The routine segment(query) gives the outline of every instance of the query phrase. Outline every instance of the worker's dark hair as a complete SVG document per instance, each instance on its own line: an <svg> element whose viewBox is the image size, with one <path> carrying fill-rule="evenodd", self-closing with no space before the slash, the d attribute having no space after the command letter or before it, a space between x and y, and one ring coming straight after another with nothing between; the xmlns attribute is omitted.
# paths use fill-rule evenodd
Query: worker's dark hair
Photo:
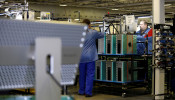
<svg viewBox="0 0 175 100"><path fill-rule="evenodd" d="M90 20L88 19L84 19L83 22L84 23L88 25L90 25Z"/></svg>
<svg viewBox="0 0 175 100"><path fill-rule="evenodd" d="M149 25L148 24L145 20L144 23L145 25Z"/></svg>
<svg viewBox="0 0 175 100"><path fill-rule="evenodd" d="M145 25L148 25L147 21L143 20L142 20L139 22L143 21Z"/></svg>

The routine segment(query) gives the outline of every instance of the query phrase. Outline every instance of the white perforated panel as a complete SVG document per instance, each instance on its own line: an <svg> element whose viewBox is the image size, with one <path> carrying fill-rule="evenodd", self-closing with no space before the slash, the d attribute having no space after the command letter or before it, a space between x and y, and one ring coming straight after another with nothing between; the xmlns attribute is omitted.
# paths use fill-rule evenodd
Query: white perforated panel
<svg viewBox="0 0 175 100"><path fill-rule="evenodd" d="M20 65L22 66L0 66L0 89L7 89L22 88L29 88L34 87L35 77L34 78L35 74L35 70L34 66Z"/></svg>

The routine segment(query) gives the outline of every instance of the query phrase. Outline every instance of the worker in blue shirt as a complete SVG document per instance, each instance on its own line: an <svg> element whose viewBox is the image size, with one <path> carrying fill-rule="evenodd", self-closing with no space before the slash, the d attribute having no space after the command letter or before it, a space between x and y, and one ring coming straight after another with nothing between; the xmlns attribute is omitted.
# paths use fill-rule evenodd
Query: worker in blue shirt
<svg viewBox="0 0 175 100"><path fill-rule="evenodd" d="M96 30L92 30L91 28L90 21L91 20L85 19L84 18L83 23L85 23L88 27L86 34L84 43L81 55L79 67L79 95L85 95L87 97L91 97L92 95L93 83L95 72L95 62L98 58L98 55L96 45L96 39L98 39L103 38L105 33L97 32Z"/></svg>
<svg viewBox="0 0 175 100"><path fill-rule="evenodd" d="M153 53L149 51L152 50L152 31L149 27L148 29L148 25L147 22L142 20L141 22L140 20L140 30L136 32L137 38L137 53L141 55L146 54L151 54ZM146 42L144 41L148 40L148 48L147 52L145 48L146 48L146 47L145 43L140 43L142 42ZM151 34L148 34L149 33Z"/></svg>

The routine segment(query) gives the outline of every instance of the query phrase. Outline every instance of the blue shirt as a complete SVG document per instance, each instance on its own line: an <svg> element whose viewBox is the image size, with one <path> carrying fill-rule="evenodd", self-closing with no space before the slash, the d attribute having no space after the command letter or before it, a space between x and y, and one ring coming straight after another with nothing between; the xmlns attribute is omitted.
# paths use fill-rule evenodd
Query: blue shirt
<svg viewBox="0 0 175 100"><path fill-rule="evenodd" d="M85 39L81 55L80 62L81 63L91 62L97 60L98 59L98 55L96 45L96 39L98 39L103 38L105 33L102 33L95 30L89 29L88 30L86 33Z"/></svg>
<svg viewBox="0 0 175 100"><path fill-rule="evenodd" d="M142 34L140 29L138 32L137 30L136 35L143 35L149 32L150 30L150 28L147 28Z"/></svg>
<svg viewBox="0 0 175 100"><path fill-rule="evenodd" d="M144 38L146 34L150 31L150 28L147 28L142 34L140 30L136 32L137 38L137 42L145 42L147 39L147 38ZM137 43L137 53L141 55L143 55L146 47L145 43ZM152 37L148 37L148 49L148 54L152 54L153 53L149 51L152 50Z"/></svg>

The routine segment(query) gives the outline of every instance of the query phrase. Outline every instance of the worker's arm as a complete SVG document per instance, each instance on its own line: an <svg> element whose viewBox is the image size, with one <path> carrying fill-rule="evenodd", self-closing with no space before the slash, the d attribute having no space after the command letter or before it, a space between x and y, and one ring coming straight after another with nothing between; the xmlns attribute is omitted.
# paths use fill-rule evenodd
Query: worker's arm
<svg viewBox="0 0 175 100"><path fill-rule="evenodd" d="M97 39L104 38L105 32L99 32L97 30L95 34L96 38Z"/></svg>

